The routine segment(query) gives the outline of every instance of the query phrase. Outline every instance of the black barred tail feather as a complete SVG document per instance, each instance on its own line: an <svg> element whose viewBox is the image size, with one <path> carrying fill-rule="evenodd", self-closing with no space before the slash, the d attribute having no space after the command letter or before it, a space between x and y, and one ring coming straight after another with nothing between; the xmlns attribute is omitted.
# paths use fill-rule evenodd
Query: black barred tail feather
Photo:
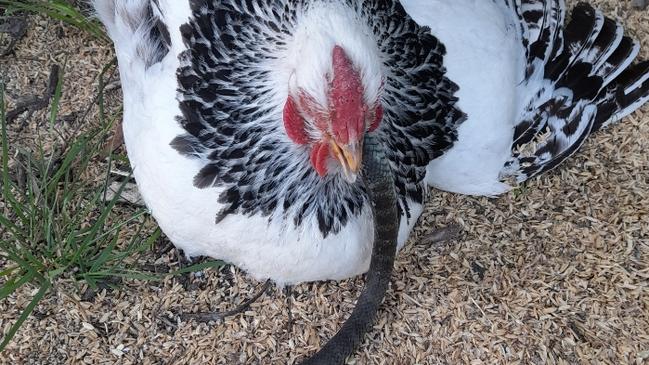
<svg viewBox="0 0 649 365"><path fill-rule="evenodd" d="M575 152L583 143L588 135L628 115L649 100L649 61L634 63L639 51L639 44L625 35L622 26L587 4L581 3L574 8L569 24L563 28L565 17L563 0L523 0L520 4L510 5L520 19L521 31L527 57L526 78L521 87L526 88L527 99L523 100L519 121L516 126L512 148L512 157L506 164L501 174L502 181L512 179L521 182L555 167Z"/></svg>
<svg viewBox="0 0 649 365"><path fill-rule="evenodd" d="M647 60L633 65L625 70L614 81L600 96L598 100L598 113L593 128L594 132L610 124L618 121L633 112L645 103L649 101L649 60Z"/></svg>

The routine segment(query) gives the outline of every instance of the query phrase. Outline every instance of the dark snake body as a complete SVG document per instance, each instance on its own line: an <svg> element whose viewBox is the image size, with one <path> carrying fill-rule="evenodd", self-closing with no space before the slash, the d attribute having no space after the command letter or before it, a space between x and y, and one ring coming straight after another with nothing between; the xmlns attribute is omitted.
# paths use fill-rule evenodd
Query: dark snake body
<svg viewBox="0 0 649 365"><path fill-rule="evenodd" d="M369 269L366 275L366 282L353 311L336 335L332 338L315 354L301 363L303 365L326 365L343 364L346 358L351 355L360 344L371 327L387 289L393 268L397 245L397 238L399 226L399 221L393 173L384 154L382 145L373 135L367 135L364 141L364 157L362 177L370 199L374 221L374 239L370 265Z"/></svg>

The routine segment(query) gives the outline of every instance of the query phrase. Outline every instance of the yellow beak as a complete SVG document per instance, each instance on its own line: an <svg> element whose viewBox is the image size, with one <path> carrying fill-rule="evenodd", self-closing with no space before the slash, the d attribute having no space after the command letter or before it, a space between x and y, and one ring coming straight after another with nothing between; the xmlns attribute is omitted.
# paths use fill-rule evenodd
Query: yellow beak
<svg viewBox="0 0 649 365"><path fill-rule="evenodd" d="M351 183L355 182L362 165L362 142L355 142L340 146L334 140L330 140L331 149L335 158L339 161L343 169L343 174L346 180Z"/></svg>

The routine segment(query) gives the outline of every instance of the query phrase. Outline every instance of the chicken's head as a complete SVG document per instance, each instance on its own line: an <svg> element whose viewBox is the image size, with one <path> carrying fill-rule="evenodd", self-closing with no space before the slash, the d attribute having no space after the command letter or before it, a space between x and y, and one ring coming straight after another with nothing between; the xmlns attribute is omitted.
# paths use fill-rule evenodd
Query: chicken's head
<svg viewBox="0 0 649 365"><path fill-rule="evenodd" d="M335 45L331 52L331 70L324 80L324 99L312 95L298 84L289 87L289 94L283 109L283 120L287 135L294 142L301 145L307 145L310 150L310 162L319 175L324 176L339 169L347 181L354 182L361 167L362 161L363 140L366 132L372 131L378 127L383 117L383 110L379 98L380 90L367 90L363 82L362 71L355 65L341 46ZM378 96L371 100L366 100L368 94ZM382 83L375 84L375 88L381 88Z"/></svg>

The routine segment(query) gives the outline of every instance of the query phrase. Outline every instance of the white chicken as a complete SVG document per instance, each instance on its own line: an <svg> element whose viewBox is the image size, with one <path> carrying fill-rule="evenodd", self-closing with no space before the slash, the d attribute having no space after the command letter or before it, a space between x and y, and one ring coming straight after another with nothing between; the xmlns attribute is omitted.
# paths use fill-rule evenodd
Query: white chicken
<svg viewBox="0 0 649 365"><path fill-rule="evenodd" d="M521 181L554 167L577 150L589 134L627 115L649 99L649 62L633 63L640 46L624 35L621 25L582 3L574 10L571 22L564 27L566 9L563 0L338 0L271 1L267 0L95 0L95 7L116 47L124 95L124 136L134 175L145 202L167 236L190 256L203 255L224 259L244 269L254 277L288 284L322 279L343 279L367 271L373 237L371 213L360 182L354 182L362 159L360 144L366 132L376 130L393 169L401 216L399 246L403 245L420 213L430 186L459 193L494 196L510 189L509 180ZM529 144L533 147L523 154L520 147Z"/></svg>

